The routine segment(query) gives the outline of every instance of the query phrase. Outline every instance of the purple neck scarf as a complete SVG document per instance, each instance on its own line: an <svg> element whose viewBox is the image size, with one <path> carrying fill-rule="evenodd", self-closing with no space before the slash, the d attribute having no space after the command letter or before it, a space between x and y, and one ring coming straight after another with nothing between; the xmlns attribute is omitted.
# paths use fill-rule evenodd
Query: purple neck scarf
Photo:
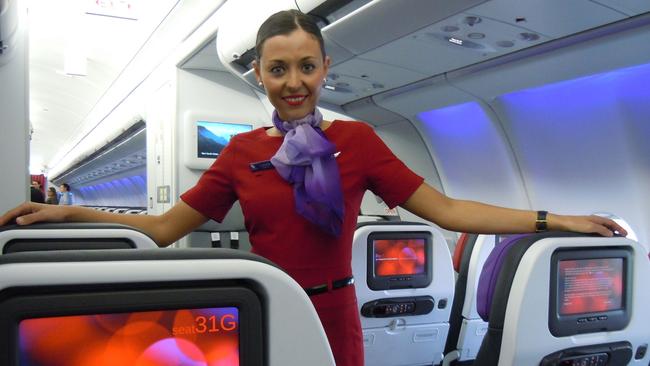
<svg viewBox="0 0 650 366"><path fill-rule="evenodd" d="M328 233L336 237L340 235L344 212L343 200L340 177L335 159L335 146L325 136L320 127L323 118L319 110L315 109L312 113L299 120L289 121L282 121L277 112L273 111L273 125L284 134L284 140L280 148L271 159L272 164L280 175L288 182L293 185L296 212Z"/></svg>

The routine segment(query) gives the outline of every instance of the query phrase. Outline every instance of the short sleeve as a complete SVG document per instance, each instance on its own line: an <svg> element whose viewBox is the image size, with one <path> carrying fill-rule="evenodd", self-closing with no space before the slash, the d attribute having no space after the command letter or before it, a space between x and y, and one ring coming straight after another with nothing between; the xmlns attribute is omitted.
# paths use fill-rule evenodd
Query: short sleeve
<svg viewBox="0 0 650 366"><path fill-rule="evenodd" d="M364 134L365 139L363 145L365 159L364 160L368 182L368 189L383 199L388 206L392 208L405 202L423 182L423 178L416 174L410 169L400 160L393 153L377 135L372 128L366 126Z"/></svg>
<svg viewBox="0 0 650 366"><path fill-rule="evenodd" d="M221 222L232 206L237 199L234 182L232 174L235 155L235 149L236 139L232 139L228 145L221 152L216 160L208 170L203 173L196 185L181 195L181 200L204 215L216 221Z"/></svg>

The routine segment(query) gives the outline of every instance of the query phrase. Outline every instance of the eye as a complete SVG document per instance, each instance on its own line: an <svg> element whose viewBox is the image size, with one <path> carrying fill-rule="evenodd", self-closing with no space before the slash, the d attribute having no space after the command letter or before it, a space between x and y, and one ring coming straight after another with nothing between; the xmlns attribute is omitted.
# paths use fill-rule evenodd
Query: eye
<svg viewBox="0 0 650 366"><path fill-rule="evenodd" d="M315 70L316 68L317 67L313 64L309 63L302 65L303 72L309 73Z"/></svg>
<svg viewBox="0 0 650 366"><path fill-rule="evenodd" d="M278 75L284 72L284 67L280 66L274 66L269 69L269 70L271 74Z"/></svg>

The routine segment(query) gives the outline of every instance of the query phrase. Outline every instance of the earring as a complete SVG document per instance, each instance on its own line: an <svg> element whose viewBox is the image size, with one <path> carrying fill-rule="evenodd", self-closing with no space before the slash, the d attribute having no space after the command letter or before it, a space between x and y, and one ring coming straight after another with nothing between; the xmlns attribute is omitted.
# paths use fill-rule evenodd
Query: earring
<svg viewBox="0 0 650 366"><path fill-rule="evenodd" d="M326 83L327 82L327 78L324 78L323 81L324 82Z"/></svg>
<svg viewBox="0 0 650 366"><path fill-rule="evenodd" d="M259 80L258 85L261 87L263 87L263 83L260 81Z"/></svg>

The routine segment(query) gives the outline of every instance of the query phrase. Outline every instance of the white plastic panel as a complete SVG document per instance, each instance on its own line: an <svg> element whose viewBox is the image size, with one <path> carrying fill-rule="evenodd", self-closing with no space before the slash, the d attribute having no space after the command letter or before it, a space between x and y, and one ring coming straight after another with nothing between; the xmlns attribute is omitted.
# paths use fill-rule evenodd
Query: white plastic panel
<svg viewBox="0 0 650 366"><path fill-rule="evenodd" d="M407 4L392 0L374 0L339 20L324 28L323 33L328 35L333 41L355 54L361 54L382 45L406 35L416 30L464 10L486 0L431 1L411 1Z"/></svg>
<svg viewBox="0 0 650 366"><path fill-rule="evenodd" d="M355 284L359 309L367 302L383 298L397 297L430 296L435 300L435 307L430 314L389 318L368 318L361 316L362 329L381 328L391 326L395 321L403 326L411 326L421 324L434 324L443 323L448 325L454 293L454 274L451 256L444 238L439 230L427 225L387 225L377 226L371 225L361 227L356 230L354 235L352 253L352 269L355 280ZM367 238L373 232L430 232L432 236L432 282L427 288L397 289L377 291L370 289L367 284ZM440 310L437 306L441 299L447 299L447 305Z"/></svg>
<svg viewBox="0 0 650 366"><path fill-rule="evenodd" d="M575 214L589 214L600 211L614 212L626 218L630 225L639 229L638 235L641 242L649 241L650 203L650 147L647 142L650 130L647 118L650 113L650 90L646 87L650 81L650 63L613 72L503 95L495 100L494 107L501 117L520 166L533 208L544 208L558 213Z"/></svg>
<svg viewBox="0 0 650 366"><path fill-rule="evenodd" d="M409 119L414 119L418 113L447 106L469 102L475 100L474 96L450 85L446 80L445 76L439 76L427 79L409 86L376 95L371 98L378 106L401 115Z"/></svg>
<svg viewBox="0 0 650 366"><path fill-rule="evenodd" d="M328 75L328 80L327 84L335 87L343 91L332 91L324 88L321 93L321 98L323 101L339 105L376 93L394 88L408 82L420 80L426 78L425 74L412 71L398 67L377 62L355 58L330 67Z"/></svg>
<svg viewBox="0 0 650 366"><path fill-rule="evenodd" d="M430 325L418 325L392 328L388 327L368 329L363 329L365 365L370 366L422 365L433 365L441 363L445 343L449 328L449 323Z"/></svg>
<svg viewBox="0 0 650 366"><path fill-rule="evenodd" d="M345 111L359 120L364 121L372 125L377 126L390 123L394 123L404 121L404 117L400 115L376 105L371 98L365 98L349 103L343 106Z"/></svg>
<svg viewBox="0 0 650 366"><path fill-rule="evenodd" d="M629 15L634 15L639 14L650 11L650 3L646 0L590 0L595 2L619 11Z"/></svg>
<svg viewBox="0 0 650 366"><path fill-rule="evenodd" d="M650 308L650 293L647 280L650 276L650 266L645 249L635 242L624 238L607 238L584 237L580 238L546 238L535 243L523 256L513 280L507 304L498 366L503 366L537 364L544 356L557 351L574 347L621 341L629 341L634 351L640 346L650 342L648 327L650 323L650 314L646 309ZM561 337L555 337L550 333L548 317L550 300L551 256L556 249L563 247L581 248L594 246L622 247L629 246L633 249L633 262L630 266L633 273L631 282L632 302L629 306L631 318L628 326L622 330ZM650 353L638 360L632 359L631 365L646 366L650 357Z"/></svg>
<svg viewBox="0 0 650 366"><path fill-rule="evenodd" d="M13 49L17 47L17 42L19 42L18 33L20 19L22 16L18 14L23 11L23 10L18 1L6 0L0 0L0 43L2 43L2 48L0 48L0 65L6 62L5 60L9 58L9 55Z"/></svg>
<svg viewBox="0 0 650 366"><path fill-rule="evenodd" d="M137 230L112 228L110 229L100 228L78 229L28 229L22 228L19 230L8 230L0 232L0 253L2 253L5 246L8 242L15 240L29 239L46 241L54 239L57 240L65 240L69 239L73 241L85 240L89 241L89 249L92 249L93 240L112 238L128 239L134 244L137 249L153 249L158 247L152 239L143 233Z"/></svg>
<svg viewBox="0 0 650 366"><path fill-rule="evenodd" d="M438 189L442 189L440 179L422 138L417 131L409 121L404 120L401 122L379 126L375 129L377 133L396 156L400 158L407 166L417 174L423 177L427 183Z"/></svg>
<svg viewBox="0 0 650 366"><path fill-rule="evenodd" d="M189 112L206 113L215 118L252 124L254 129L262 126L270 121L270 115L258 97L243 81L228 73L203 70L194 70L190 71L178 70L177 107L176 127L179 131L177 138L179 142L189 141L184 137L189 131L185 130L184 116ZM178 192L174 193L177 197L196 184L203 171L199 170L189 169L182 164L181 153L183 146L176 151L176 159L178 179ZM244 229L243 218L239 204L235 204L224 220L223 224L209 223L203 227L215 231L235 231Z"/></svg>
<svg viewBox="0 0 650 366"><path fill-rule="evenodd" d="M2 175L3 188L0 192L0 205L4 211L21 203L28 200L29 184L29 172L28 167L30 162L29 145L29 131L30 127L28 105L29 92L28 83L28 51L26 10L23 2L15 1L2 1L2 11L9 12L1 15L0 22L18 22L14 33L11 48L4 55L0 55L0 126L1 130L0 141L0 154L3 158L0 164ZM3 38L8 35L0 34Z"/></svg>
<svg viewBox="0 0 650 366"><path fill-rule="evenodd" d="M427 141L446 194L455 198L476 200L509 207L528 208L528 200L515 162L508 148L509 143L504 137L500 127L493 121L480 104L473 102L420 113L416 123Z"/></svg>
<svg viewBox="0 0 650 366"><path fill-rule="evenodd" d="M468 13L510 24L517 24L530 30L555 38L575 33L625 18L625 15L609 7L603 6L588 0L546 0L542 1L534 0L493 0L472 8ZM521 18L525 20L516 21Z"/></svg>
<svg viewBox="0 0 650 366"><path fill-rule="evenodd" d="M549 40L545 35L537 34L539 38L533 41L528 41L520 39L520 32L531 32L525 28L486 18L479 23L471 26L464 21L467 16L472 16L468 13L461 13L422 29L408 36L363 54L361 57L402 67L411 70L430 75L436 75L489 59ZM499 46L502 41L511 42L511 46L507 47ZM458 29L455 31L449 31L445 29ZM479 39L471 38L480 36L484 37ZM448 39L453 36L453 42Z"/></svg>
<svg viewBox="0 0 650 366"><path fill-rule="evenodd" d="M312 365L334 366L334 360L326 336L313 305L302 288L282 270L263 263L240 259L188 259L186 260L148 260L85 262L19 263L0 266L0 292L9 287L48 285L92 285L96 286L135 283L159 283L183 281L209 281L235 279L252 282L261 288L260 292L267 295L262 301L267 312L264 318L267 332L265 351L269 365L279 365L294 366Z"/></svg>
<svg viewBox="0 0 650 366"><path fill-rule="evenodd" d="M219 58L226 68L231 69L236 74L240 73L233 67L232 62L239 58L243 53L249 49L254 48L255 44L257 31L261 24L271 15L279 11L296 8L296 4L294 0L280 0L268 1L246 0L240 0L236 1L227 1L220 11L222 18L217 35L217 49Z"/></svg>
<svg viewBox="0 0 650 366"><path fill-rule="evenodd" d="M572 79L650 62L650 53L645 45L650 43L650 20L646 17L639 20L634 27L618 32L603 34L597 38L559 48L551 49L545 52L511 62L505 63L482 69L478 67L474 70L470 69L448 74L447 78L451 84L476 96L488 101L502 94L565 80Z"/></svg>
<svg viewBox="0 0 650 366"><path fill-rule="evenodd" d="M488 257L495 245L495 235L478 235L470 259L469 268L467 276L467 289L465 295L465 299L462 310L462 316L467 319L480 319L477 309L477 300L479 279L485 263Z"/></svg>
<svg viewBox="0 0 650 366"><path fill-rule="evenodd" d="M480 319L464 319L462 323L458 341L459 349L458 348L459 356L458 361L474 360L477 355L484 337L488 330L488 323L479 318Z"/></svg>

